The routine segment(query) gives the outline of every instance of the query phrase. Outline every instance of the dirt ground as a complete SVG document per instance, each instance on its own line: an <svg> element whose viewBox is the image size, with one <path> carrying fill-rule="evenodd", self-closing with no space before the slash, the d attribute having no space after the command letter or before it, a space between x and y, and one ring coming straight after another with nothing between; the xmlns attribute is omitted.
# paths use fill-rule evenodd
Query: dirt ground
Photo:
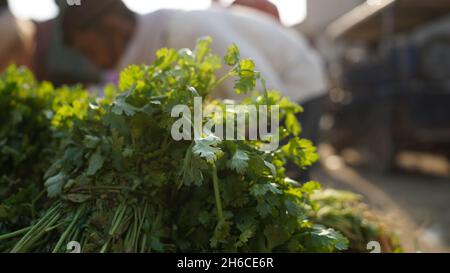
<svg viewBox="0 0 450 273"><path fill-rule="evenodd" d="M331 187L344 190L348 190L359 193L365 197L365 201L374 209L379 212L396 231L400 238L406 252L450 252L450 165L447 161L443 162L438 160L433 163L436 158L420 156L403 156L401 160L405 167L392 173L383 173L371 171L366 168L351 166L342 157L334 155L332 149L326 145L320 146L321 163L313 170L312 178L321 182L324 187ZM430 170L428 173L419 167L411 168L412 163L419 163ZM438 175L436 170L440 171Z"/></svg>

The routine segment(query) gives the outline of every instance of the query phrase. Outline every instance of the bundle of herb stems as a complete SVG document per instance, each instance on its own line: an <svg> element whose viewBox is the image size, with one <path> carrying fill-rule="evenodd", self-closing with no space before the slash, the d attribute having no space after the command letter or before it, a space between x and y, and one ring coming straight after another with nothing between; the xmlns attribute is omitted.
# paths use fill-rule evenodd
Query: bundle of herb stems
<svg viewBox="0 0 450 273"><path fill-rule="evenodd" d="M301 107L283 97L278 92L267 90L252 60L241 58L237 47L232 44L223 60L231 69L223 78L216 80L216 71L222 67L221 59L211 52L211 38L199 39L195 50L182 50L162 49L157 52L157 59L151 66L131 66L122 72L118 95L101 103L95 100L85 104L83 117L70 116L72 126L51 166L45 171L46 207L36 212L39 217L29 226L0 235L0 248L12 252L66 252L68 242L75 241L80 244L83 252L264 252L334 252L347 250L348 240L341 233L329 227L315 223L308 217L315 208L309 196L321 187L316 181L301 185L285 176L286 161L292 161L302 170L312 165L318 158L312 143L300 138L301 128L295 116L302 111ZM277 105L280 110L280 140L286 139L286 144L271 152L260 150L265 141L227 140L204 133L200 139L176 141L169 137L175 118L170 115L173 106L183 104L193 110L194 97L203 97L204 106L215 106L224 110L227 104L210 96L221 82L235 79L235 92L249 95L241 104L250 106ZM256 81L261 81L264 91L257 92Z"/></svg>

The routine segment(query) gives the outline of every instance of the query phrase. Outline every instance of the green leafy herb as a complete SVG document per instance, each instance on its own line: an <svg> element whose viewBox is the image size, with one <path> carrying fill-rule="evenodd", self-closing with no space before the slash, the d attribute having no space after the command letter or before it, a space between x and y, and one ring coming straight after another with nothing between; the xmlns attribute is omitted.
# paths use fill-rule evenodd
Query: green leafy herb
<svg viewBox="0 0 450 273"><path fill-rule="evenodd" d="M45 186L49 197L43 197L49 205L40 211L28 228L6 234L2 249L13 252L64 252L66 242L79 241L83 252L267 252L275 251L290 252L330 252L346 250L348 241L342 234L326 225L318 225L310 219L313 209L311 198L320 185L314 181L301 186L286 177L284 165L290 160L301 168L306 168L315 162L318 158L312 143L299 138L300 128L294 114L301 112L301 108L274 91L257 92L256 87L260 76L252 59L241 59L237 45L232 45L224 59L230 70L222 79L216 79L216 73L220 66L220 58L211 53L211 38L201 38L194 50L161 49L157 53L157 59L151 66L131 66L122 73L119 86L122 94L102 101L85 99L77 100L42 116L43 120L50 119L44 127L65 125L71 129L61 131L63 136L51 164L37 167L46 177ZM289 142L271 153L262 151L263 140L239 141L222 140L205 131L202 139L174 141L171 137L171 127L175 121L170 114L174 105L185 104L192 110L195 96L202 96L205 107L214 105L225 109L224 102L213 99L214 91L222 81L232 78L236 80L236 92L250 95L242 103L246 105L280 105L280 138ZM28 112L16 107L10 107L8 121L20 122ZM0 141L3 151L20 162L21 152L12 152L8 140L2 137ZM16 82L29 81L29 74L17 77ZM3 79L0 83L0 90L4 89L11 83ZM2 101L11 105L15 99L7 98ZM29 159L36 161L37 155L30 155ZM49 134L49 140L55 139L57 135ZM34 109L29 113L42 113ZM0 215L5 213L2 205Z"/></svg>

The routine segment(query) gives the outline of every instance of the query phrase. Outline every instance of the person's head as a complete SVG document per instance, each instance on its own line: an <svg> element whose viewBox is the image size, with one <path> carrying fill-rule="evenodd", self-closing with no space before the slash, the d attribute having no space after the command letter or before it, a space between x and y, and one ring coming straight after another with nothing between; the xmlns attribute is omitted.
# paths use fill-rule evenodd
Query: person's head
<svg viewBox="0 0 450 273"><path fill-rule="evenodd" d="M80 5L69 6L62 8L64 42L83 54L96 66L103 69L109 69L114 67L124 53L128 43L134 33L136 17L134 13L126 7L124 3L120 0L83 0Z"/></svg>
<svg viewBox="0 0 450 273"><path fill-rule="evenodd" d="M0 12L5 9L8 9L8 1L6 0L0 0Z"/></svg>
<svg viewBox="0 0 450 273"><path fill-rule="evenodd" d="M280 21L280 16L279 11L276 5L267 0L235 0L232 4L232 5L236 5L249 7L260 11L272 16L273 17L278 21Z"/></svg>

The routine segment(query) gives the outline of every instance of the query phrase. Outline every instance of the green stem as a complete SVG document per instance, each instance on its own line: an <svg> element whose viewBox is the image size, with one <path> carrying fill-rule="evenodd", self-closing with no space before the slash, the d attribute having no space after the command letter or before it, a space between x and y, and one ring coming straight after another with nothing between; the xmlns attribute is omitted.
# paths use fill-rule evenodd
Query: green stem
<svg viewBox="0 0 450 273"><path fill-rule="evenodd" d="M218 220L221 221L223 218L223 213L221 200L220 196L219 185L219 181L217 173L217 168L215 164L212 164L212 168L213 182L215 198L216 203Z"/></svg>
<svg viewBox="0 0 450 273"><path fill-rule="evenodd" d="M137 252L136 244L135 244L137 233L137 226L139 221L138 216L138 214L136 206L132 206L132 212L133 216L131 218L131 223L129 227L124 240L124 244L125 252Z"/></svg>
<svg viewBox="0 0 450 273"><path fill-rule="evenodd" d="M0 236L0 241L16 237L23 234L27 233L31 228L31 226L6 234Z"/></svg>
<svg viewBox="0 0 450 273"><path fill-rule="evenodd" d="M106 253L107 250L109 246L110 239L108 239L106 243L105 243L100 251L100 253Z"/></svg>
<svg viewBox="0 0 450 273"><path fill-rule="evenodd" d="M20 251L26 243L28 241L34 236L35 236L42 227L43 226L47 226L48 220L52 218L58 211L62 204L58 203L57 204L47 211L47 213L34 224L26 234L20 239L11 251L13 253Z"/></svg>
<svg viewBox="0 0 450 273"><path fill-rule="evenodd" d="M166 95L163 95L159 96L153 96L148 99L150 100L159 100L168 98L168 96Z"/></svg>
<svg viewBox="0 0 450 273"><path fill-rule="evenodd" d="M263 79L260 79L260 81L263 87L264 93L265 103L268 104L269 104L269 97L266 83L265 79L261 78Z"/></svg>
<svg viewBox="0 0 450 273"><path fill-rule="evenodd" d="M61 216L59 212L56 212L48 221L45 225L38 230L36 231L35 235L32 236L27 239L24 243L19 246L21 247L17 247L12 250L13 253L24 253L28 252L30 248L32 248L35 244L37 242L45 235L46 231L47 228L53 225L59 220L60 216Z"/></svg>
<svg viewBox="0 0 450 273"><path fill-rule="evenodd" d="M112 238L115 234L116 233L118 228L121 226L124 215L127 209L127 207L125 203L121 203L117 209L115 214L111 222L111 226L109 231L108 234L110 236L107 241L103 246L100 251L100 253L104 253L106 252L108 248Z"/></svg>
<svg viewBox="0 0 450 273"><path fill-rule="evenodd" d="M212 93L216 88L226 80L236 75L236 73L235 69L238 67L239 63L232 68L228 71L228 73L214 83L214 84L208 91L206 95L208 95Z"/></svg>
<svg viewBox="0 0 450 273"><path fill-rule="evenodd" d="M122 204L121 208L118 208L121 210L118 210L119 212L117 216L113 222L112 226L109 233L110 236L114 236L117 231L122 224L122 222L124 218L125 213L127 209L126 205L124 204Z"/></svg>
<svg viewBox="0 0 450 273"><path fill-rule="evenodd" d="M145 233L142 237L141 242L141 246L140 253L145 253L146 247L146 245L147 237Z"/></svg>
<svg viewBox="0 0 450 273"><path fill-rule="evenodd" d="M192 141L186 152L185 156L183 160L182 177L180 181L177 189L179 190L183 186L186 175L186 169L188 168L188 164L190 164L190 162L192 155L192 149L194 145L195 141Z"/></svg>
<svg viewBox="0 0 450 273"><path fill-rule="evenodd" d="M135 208L134 211L134 220L132 228L133 228L133 233L132 242L131 242L133 246L133 252L137 252L138 250L138 239L140 234L140 230L139 226L140 222L139 217L139 213L138 208Z"/></svg>
<svg viewBox="0 0 450 273"><path fill-rule="evenodd" d="M57 253L62 246L62 245L66 240L66 238L72 230L75 225L79 219L80 215L83 213L84 209L85 206L83 205L78 211L73 218L67 229L64 232L60 238L57 244L54 248L52 252L53 253Z"/></svg>
<svg viewBox="0 0 450 273"><path fill-rule="evenodd" d="M36 215L35 206L38 201L45 195L46 191L47 190L44 190L40 192L37 197L33 199L30 205L31 215L32 219L34 220L36 219Z"/></svg>

